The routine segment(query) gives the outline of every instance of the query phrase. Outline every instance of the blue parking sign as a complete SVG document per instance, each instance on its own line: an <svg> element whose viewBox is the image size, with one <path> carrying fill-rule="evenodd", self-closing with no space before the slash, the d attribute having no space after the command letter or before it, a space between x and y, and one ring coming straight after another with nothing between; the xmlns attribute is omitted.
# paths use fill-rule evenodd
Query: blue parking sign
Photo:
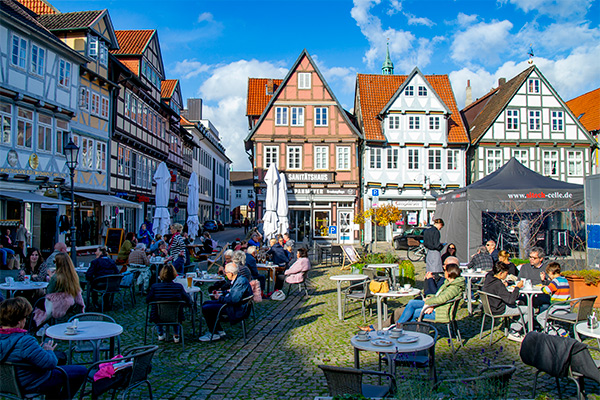
<svg viewBox="0 0 600 400"><path fill-rule="evenodd" d="M379 189L372 189L372 196L374 197L378 197L380 194L379 195L380 191Z"/></svg>
<svg viewBox="0 0 600 400"><path fill-rule="evenodd" d="M331 235L336 235L337 233L337 227L335 226L329 226L328 228L330 236Z"/></svg>

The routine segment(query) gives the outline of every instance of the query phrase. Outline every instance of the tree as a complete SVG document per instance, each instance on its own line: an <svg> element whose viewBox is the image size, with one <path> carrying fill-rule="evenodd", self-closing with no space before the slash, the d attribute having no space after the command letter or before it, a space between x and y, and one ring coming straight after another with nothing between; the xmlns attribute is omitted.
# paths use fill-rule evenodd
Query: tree
<svg viewBox="0 0 600 400"><path fill-rule="evenodd" d="M399 221L402 217L402 211L392 204L382 204L375 207L371 207L364 211L359 211L354 218L354 223L360 224L364 224L367 219L379 226L386 226ZM374 245L376 248L377 236L377 231L375 228L374 237Z"/></svg>

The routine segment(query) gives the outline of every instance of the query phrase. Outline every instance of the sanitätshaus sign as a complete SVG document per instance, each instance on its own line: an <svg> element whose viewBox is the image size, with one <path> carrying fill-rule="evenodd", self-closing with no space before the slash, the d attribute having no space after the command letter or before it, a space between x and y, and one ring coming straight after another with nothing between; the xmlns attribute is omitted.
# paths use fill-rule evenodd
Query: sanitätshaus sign
<svg viewBox="0 0 600 400"><path fill-rule="evenodd" d="M286 178L288 182L295 183L334 183L334 172L286 172Z"/></svg>

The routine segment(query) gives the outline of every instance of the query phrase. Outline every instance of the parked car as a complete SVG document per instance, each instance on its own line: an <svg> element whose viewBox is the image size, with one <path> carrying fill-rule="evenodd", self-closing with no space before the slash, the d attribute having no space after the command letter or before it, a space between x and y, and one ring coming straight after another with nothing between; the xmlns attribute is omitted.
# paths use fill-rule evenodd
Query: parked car
<svg viewBox="0 0 600 400"><path fill-rule="evenodd" d="M217 224L215 220L208 220L204 222L203 226L203 230L206 231L213 232L217 232L219 229Z"/></svg>
<svg viewBox="0 0 600 400"><path fill-rule="evenodd" d="M223 231L224 229L224 225L222 221L218 220L216 220L217 226L219 231Z"/></svg>
<svg viewBox="0 0 600 400"><path fill-rule="evenodd" d="M409 228L401 234L394 237L393 242L394 248L397 250L408 250L409 247L407 242L409 237L419 241L423 240L423 233L426 228L424 227L412 227Z"/></svg>
<svg viewBox="0 0 600 400"><path fill-rule="evenodd" d="M242 225L241 221L237 219L235 219L231 224L232 227L241 227Z"/></svg>

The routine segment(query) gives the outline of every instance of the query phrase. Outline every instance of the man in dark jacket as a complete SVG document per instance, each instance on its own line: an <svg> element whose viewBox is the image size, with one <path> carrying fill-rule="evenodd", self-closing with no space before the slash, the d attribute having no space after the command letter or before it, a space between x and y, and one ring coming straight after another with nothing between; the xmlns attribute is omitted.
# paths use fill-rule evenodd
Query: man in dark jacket
<svg viewBox="0 0 600 400"><path fill-rule="evenodd" d="M434 225L423 232L423 243L426 249L427 247L426 266L426 272L441 274L443 274L443 271L440 251L444 248L440 241L440 231L444 225L444 221L438 218L434 220Z"/></svg>
<svg viewBox="0 0 600 400"><path fill-rule="evenodd" d="M493 259L484 246L480 246L476 254L475 253L467 266L470 268L481 269L486 271L490 271L494 265Z"/></svg>
<svg viewBox="0 0 600 400"><path fill-rule="evenodd" d="M272 238L270 241L271 248L266 252L267 256L271 262L276 265L283 266L287 266L289 259L289 255L282 245L278 243L277 239Z"/></svg>
<svg viewBox="0 0 600 400"><path fill-rule="evenodd" d="M103 276L110 275L119 274L119 270L114 260L111 259L108 254L108 249L105 247L100 247L95 251L96 257L91 263L85 274L87 282L91 285L95 279ZM92 291L92 302L97 309L101 309L98 303L98 294L94 291ZM100 283L96 282L90 289L104 289L105 285L105 282ZM107 302L104 304L109 304L108 308L110 308L111 302L107 294L103 300Z"/></svg>
<svg viewBox="0 0 600 400"><path fill-rule="evenodd" d="M257 266L256 253L257 255L257 249L254 245L247 248L246 256L246 260L245 264L251 272L252 278L258 280L262 289L263 293L265 289L266 277L260 274L259 273Z"/></svg>

